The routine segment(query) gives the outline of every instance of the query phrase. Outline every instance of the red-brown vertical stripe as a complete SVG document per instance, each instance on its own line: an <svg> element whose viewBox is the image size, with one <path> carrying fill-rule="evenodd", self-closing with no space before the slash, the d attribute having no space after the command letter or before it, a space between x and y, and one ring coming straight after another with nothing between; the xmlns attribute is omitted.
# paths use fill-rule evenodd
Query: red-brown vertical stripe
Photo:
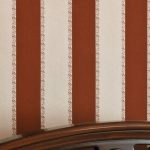
<svg viewBox="0 0 150 150"><path fill-rule="evenodd" d="M17 118L17 134L23 134L40 130L40 75L40 0L16 0L16 30L17 58L17 64L16 69L17 81L17 107L16 105L17 110L16 114Z"/></svg>
<svg viewBox="0 0 150 150"><path fill-rule="evenodd" d="M73 0L72 5L72 45L73 55L72 53L73 59L73 77L72 81L73 87L73 98L72 102L73 106L72 110L73 116L72 115L73 123L94 122L96 117L95 112L95 90L96 85L95 84L96 80L95 76L96 72L95 65L96 65L95 54L96 56L95 47L95 0Z"/></svg>
<svg viewBox="0 0 150 150"><path fill-rule="evenodd" d="M126 120L146 120L147 118L147 0L126 0Z"/></svg>

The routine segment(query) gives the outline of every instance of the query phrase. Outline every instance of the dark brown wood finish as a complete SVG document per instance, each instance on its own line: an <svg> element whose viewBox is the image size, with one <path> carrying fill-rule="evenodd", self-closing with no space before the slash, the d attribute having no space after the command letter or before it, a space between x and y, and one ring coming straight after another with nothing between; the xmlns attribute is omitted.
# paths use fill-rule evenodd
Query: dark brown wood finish
<svg viewBox="0 0 150 150"><path fill-rule="evenodd" d="M74 124L82 123L87 122L94 122L95 120L95 88L96 73L95 64L96 64L95 51L95 0L73 0L72 3L72 41L73 55L72 53L73 59L73 90L72 88L73 93L72 108L73 114L72 119Z"/></svg>
<svg viewBox="0 0 150 150"><path fill-rule="evenodd" d="M147 145L135 145L134 149L135 147L135 150L150 150L148 149L147 149Z"/></svg>
<svg viewBox="0 0 150 150"><path fill-rule="evenodd" d="M93 143L93 147L96 143L94 142L101 141L114 140L133 139L150 139L150 123L144 122L121 122L119 123L110 123L94 124L90 124L71 127L62 129L44 132L41 133L36 135L28 136L21 138L17 140L11 141L0 145L0 149L2 150L11 149L26 149L24 150L33 149L37 149L35 150L44 149L60 149L70 147L70 148L74 148L78 145L80 147L89 147L89 142Z"/></svg>
<svg viewBox="0 0 150 150"><path fill-rule="evenodd" d="M17 123L17 134L21 134L30 132L39 131L41 127L40 120L41 120L40 111L40 73L41 75L40 66L41 62L40 61L40 42L41 44L40 35L40 0L16 0L16 34L17 56L16 75L17 85L16 101L16 105L17 113L16 111Z"/></svg>

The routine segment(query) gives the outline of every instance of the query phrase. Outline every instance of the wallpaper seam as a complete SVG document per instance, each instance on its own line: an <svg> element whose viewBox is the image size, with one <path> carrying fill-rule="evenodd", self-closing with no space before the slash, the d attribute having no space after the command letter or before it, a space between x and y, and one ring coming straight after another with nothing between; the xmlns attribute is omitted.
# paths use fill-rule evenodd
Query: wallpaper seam
<svg viewBox="0 0 150 150"><path fill-rule="evenodd" d="M147 37L147 121L150 121L150 90L149 92L150 88L150 0L148 0L147 3L147 34L148 32Z"/></svg>
<svg viewBox="0 0 150 150"><path fill-rule="evenodd" d="M12 135L15 135L16 133L16 0L12 0Z"/></svg>
<svg viewBox="0 0 150 150"><path fill-rule="evenodd" d="M44 15L45 13L45 9L44 0L41 0L41 128L44 129L45 129L45 19Z"/></svg>
<svg viewBox="0 0 150 150"><path fill-rule="evenodd" d="M68 0L68 105L69 103L68 110L68 122L70 126L72 123L72 0Z"/></svg>
<svg viewBox="0 0 150 150"><path fill-rule="evenodd" d="M100 93L99 84L100 84L99 77L100 72L99 65L100 67L99 62L100 64L99 59L99 54L100 56L99 52L100 54L99 49L100 51L99 46L100 46L99 43L99 37L100 39L99 34L100 30L99 29L99 18L100 20L99 15L99 0L96 0L96 122L99 122L100 120L99 111L100 107L99 104L100 96L99 98Z"/></svg>
<svg viewBox="0 0 150 150"><path fill-rule="evenodd" d="M125 0L122 0L122 121L125 121Z"/></svg>

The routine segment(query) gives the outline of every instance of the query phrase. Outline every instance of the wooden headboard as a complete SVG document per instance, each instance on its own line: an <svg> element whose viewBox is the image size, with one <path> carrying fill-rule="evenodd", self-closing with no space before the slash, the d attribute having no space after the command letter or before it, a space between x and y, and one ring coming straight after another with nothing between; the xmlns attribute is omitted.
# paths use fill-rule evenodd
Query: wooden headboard
<svg viewBox="0 0 150 150"><path fill-rule="evenodd" d="M81 148L82 150L88 148L99 150L111 150L116 148L120 148L120 150L133 150L133 147L137 144L144 146L146 150L147 149L145 145L146 145L150 144L150 123L142 122L119 122L117 123L113 123L93 124L79 125L61 129L49 131L41 131L41 133L39 133L31 135L25 135L18 139L5 142L4 143L0 145L0 149L3 150L11 149L28 150L32 149L35 150L47 150L45 149L54 150L72 150L79 149ZM145 150L141 148L137 150Z"/></svg>

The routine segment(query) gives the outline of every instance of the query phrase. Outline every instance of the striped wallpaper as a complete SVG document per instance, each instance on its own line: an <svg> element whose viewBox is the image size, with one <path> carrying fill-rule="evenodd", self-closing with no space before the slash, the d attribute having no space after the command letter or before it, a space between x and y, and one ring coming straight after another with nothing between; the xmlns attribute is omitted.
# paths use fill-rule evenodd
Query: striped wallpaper
<svg viewBox="0 0 150 150"><path fill-rule="evenodd" d="M61 127L90 122L107 122L139 120L150 121L150 0L0 0L0 139L6 138L12 135L20 134L24 134L50 128L61 128Z"/></svg>

